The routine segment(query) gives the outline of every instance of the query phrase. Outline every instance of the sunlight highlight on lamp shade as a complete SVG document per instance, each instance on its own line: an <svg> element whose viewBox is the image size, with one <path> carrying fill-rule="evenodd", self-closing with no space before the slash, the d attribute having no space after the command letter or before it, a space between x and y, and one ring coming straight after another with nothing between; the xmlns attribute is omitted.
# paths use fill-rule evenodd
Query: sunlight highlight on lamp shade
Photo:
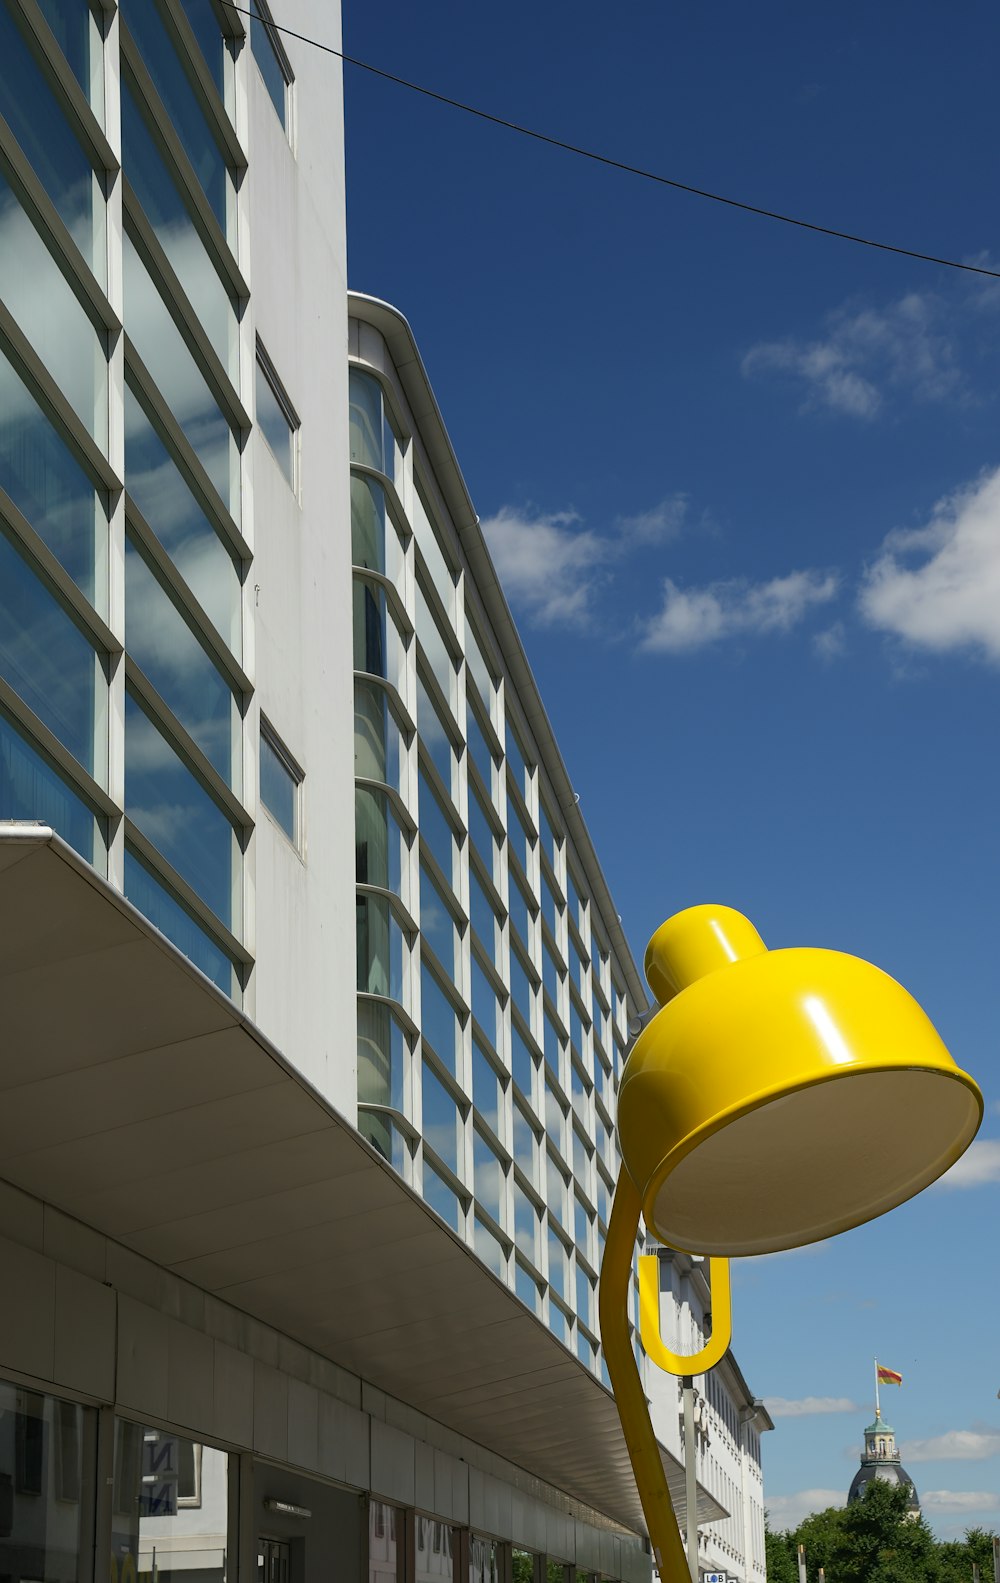
<svg viewBox="0 0 1000 1583"><path fill-rule="evenodd" d="M982 1099L974 1081L957 1067L928 1018L912 997L888 975L857 958L833 951L798 949L769 952L747 919L727 908L704 906L679 914L654 935L647 958L647 979L663 1005L636 1042L622 1078L618 1117L622 1156L643 1200L645 1221L664 1242L693 1253L736 1256L778 1251L821 1239L878 1216L916 1194L950 1167L972 1141L982 1116Z"/></svg>

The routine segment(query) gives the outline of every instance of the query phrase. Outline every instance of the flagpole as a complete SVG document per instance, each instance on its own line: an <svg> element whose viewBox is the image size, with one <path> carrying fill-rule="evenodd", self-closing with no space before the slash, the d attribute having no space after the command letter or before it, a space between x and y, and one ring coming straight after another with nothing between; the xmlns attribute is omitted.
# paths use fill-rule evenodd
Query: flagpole
<svg viewBox="0 0 1000 1583"><path fill-rule="evenodd" d="M874 1360L875 1376L875 1391L876 1413L876 1419L880 1419L880 1405L879 1388L878 1371L877 1356Z"/></svg>

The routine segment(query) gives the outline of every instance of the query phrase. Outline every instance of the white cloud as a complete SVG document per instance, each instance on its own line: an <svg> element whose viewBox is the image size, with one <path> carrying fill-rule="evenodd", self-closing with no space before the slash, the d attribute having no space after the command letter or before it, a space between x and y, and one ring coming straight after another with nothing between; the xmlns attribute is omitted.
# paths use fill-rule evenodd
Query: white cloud
<svg viewBox="0 0 1000 1583"><path fill-rule="evenodd" d="M869 421L881 412L887 389L902 390L918 400L937 401L961 394L962 380L951 341L943 329L946 305L931 293L910 292L883 310L842 307L828 316L826 337L810 341L788 338L755 344L743 357L742 372L748 378L771 373L786 374L804 387L803 411L821 408Z"/></svg>
<svg viewBox="0 0 1000 1583"><path fill-rule="evenodd" d="M838 591L837 574L806 569L760 583L736 579L684 590L668 578L664 583L662 608L658 614L644 622L640 648L647 651L678 653L699 649L734 636L785 633L801 622L812 607L831 601Z"/></svg>
<svg viewBox="0 0 1000 1583"><path fill-rule="evenodd" d="M932 1490L922 1492L920 1497L921 1505L925 1512L982 1512L1000 1510L1000 1494L994 1491L964 1491Z"/></svg>
<svg viewBox="0 0 1000 1583"><path fill-rule="evenodd" d="M536 513L504 506L493 516L480 523L505 594L539 625L585 626L590 616L592 602L612 550L608 539L581 526L578 514L572 511Z"/></svg>
<svg viewBox="0 0 1000 1583"><path fill-rule="evenodd" d="M786 1495L765 1495L764 1503L768 1513L770 1528L775 1531L795 1528L808 1515L834 1507L844 1507L845 1495L843 1489L810 1488Z"/></svg>
<svg viewBox="0 0 1000 1583"><path fill-rule="evenodd" d="M843 621L836 621L830 627L815 635L813 639L813 646L819 657L827 663L831 663L846 651L846 630Z"/></svg>
<svg viewBox="0 0 1000 1583"><path fill-rule="evenodd" d="M688 496L679 493L663 499L660 503L649 510L630 516L619 517L616 522L616 529L621 539L632 544L660 544L677 537L684 527L689 508Z"/></svg>
<svg viewBox="0 0 1000 1583"><path fill-rule="evenodd" d="M1000 1140L979 1140L972 1143L964 1155L941 1177L936 1185L941 1188L954 1189L972 1188L1000 1181Z"/></svg>
<svg viewBox="0 0 1000 1583"><path fill-rule="evenodd" d="M889 534L876 563L867 570L859 599L862 615L871 626L898 636L915 645L935 651L970 649L1000 663L1000 472L1000 467L938 502L926 527Z"/></svg>
<svg viewBox="0 0 1000 1583"><path fill-rule="evenodd" d="M781 1397L769 1397L765 1399L765 1405L773 1418L786 1418L836 1413L857 1412L861 1410L856 1402L849 1398L841 1397L819 1397L809 1396L801 1399L788 1399Z"/></svg>
<svg viewBox="0 0 1000 1583"><path fill-rule="evenodd" d="M899 1446L903 1463L912 1462L964 1460L984 1460L1000 1453L1000 1431L986 1430L953 1430L935 1437L904 1442Z"/></svg>

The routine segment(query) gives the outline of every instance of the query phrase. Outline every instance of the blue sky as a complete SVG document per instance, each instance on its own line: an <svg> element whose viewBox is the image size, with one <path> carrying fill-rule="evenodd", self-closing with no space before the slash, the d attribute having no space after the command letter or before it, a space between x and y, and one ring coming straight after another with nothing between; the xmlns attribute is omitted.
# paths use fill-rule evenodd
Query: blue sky
<svg viewBox="0 0 1000 1583"><path fill-rule="evenodd" d="M1000 665L1000 284L773 224L608 170L463 116L347 68L350 284L396 302L412 323L635 952L665 915L693 902L719 899L748 912L770 945L813 944L847 949L882 964L918 996L988 1099L983 1134L952 1181L878 1223L806 1253L743 1263L736 1272L736 1351L756 1392L785 1404L766 1443L766 1497L780 1524L847 1491L870 1410L872 1353L905 1376L884 1403L937 1533L1000 1522L997 1212L1000 1205L1000 1078L998 1074L998 669ZM1000 14L980 0L960 6L632 5L469 6L345 3L345 49L402 75L573 142L751 202L917 249L998 267L1000 224L993 169L1000 128L995 82Z"/></svg>

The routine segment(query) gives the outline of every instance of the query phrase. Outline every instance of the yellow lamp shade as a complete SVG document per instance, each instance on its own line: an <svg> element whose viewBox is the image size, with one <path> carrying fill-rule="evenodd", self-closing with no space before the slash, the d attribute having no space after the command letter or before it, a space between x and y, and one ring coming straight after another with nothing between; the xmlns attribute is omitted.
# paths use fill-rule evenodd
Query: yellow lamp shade
<svg viewBox="0 0 1000 1583"><path fill-rule="evenodd" d="M887 974L856 957L817 948L768 951L750 922L732 909L708 905L679 913L658 930L647 951L646 976L662 1007L638 1037L623 1073L618 1104L619 1142L624 1162L641 1196L646 1223L663 1242L691 1253L730 1256L766 1253L813 1242L874 1218L914 1195L948 1169L971 1142L982 1118L983 1102L974 1080L958 1068L917 1001Z"/></svg>

